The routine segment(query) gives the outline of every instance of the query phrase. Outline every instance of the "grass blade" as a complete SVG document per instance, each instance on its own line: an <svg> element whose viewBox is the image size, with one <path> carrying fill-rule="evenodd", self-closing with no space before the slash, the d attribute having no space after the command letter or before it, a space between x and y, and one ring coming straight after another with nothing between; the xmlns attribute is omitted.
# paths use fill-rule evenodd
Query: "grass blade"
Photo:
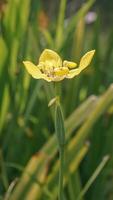
<svg viewBox="0 0 113 200"><path fill-rule="evenodd" d="M77 199L77 200L81 200L82 198L86 193L90 187L94 182L95 180L101 172L107 163L109 159L109 158L108 154L107 156L105 156L101 162L92 175L84 187L79 196Z"/></svg>

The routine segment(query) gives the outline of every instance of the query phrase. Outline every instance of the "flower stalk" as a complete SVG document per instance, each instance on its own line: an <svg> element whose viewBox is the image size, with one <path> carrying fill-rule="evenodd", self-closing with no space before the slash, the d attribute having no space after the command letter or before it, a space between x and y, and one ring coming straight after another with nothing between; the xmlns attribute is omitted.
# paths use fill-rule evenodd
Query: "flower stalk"
<svg viewBox="0 0 113 200"><path fill-rule="evenodd" d="M57 98L55 112L55 130L58 142L59 150L60 163L59 176L59 192L58 197L59 195L59 200L63 200L63 185L64 169L64 154L65 138L65 132L64 123L63 114L62 112L60 103L59 98Z"/></svg>

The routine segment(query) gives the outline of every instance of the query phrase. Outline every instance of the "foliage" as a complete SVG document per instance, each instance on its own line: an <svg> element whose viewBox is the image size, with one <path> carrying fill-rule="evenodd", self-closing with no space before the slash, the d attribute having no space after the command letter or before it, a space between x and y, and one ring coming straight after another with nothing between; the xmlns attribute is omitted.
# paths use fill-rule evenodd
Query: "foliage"
<svg viewBox="0 0 113 200"><path fill-rule="evenodd" d="M79 58L87 51L91 49L96 49L95 58L91 67L86 70L78 77L70 81L64 80L60 88L62 105L65 116L66 137L65 176L65 193L64 200L68 199L72 200L85 198L91 200L107 200L113 200L113 194L112 188L113 180L113 160L112 156L113 152L112 144L113 138L113 87L112 83L113 77L113 29L102 30L99 12L97 12L97 19L91 24L86 24L85 16L94 4L94 0L89 0L75 13L69 19L65 19L65 11L67 4L66 0L61 1L59 12L53 20L44 11L41 1L19 0L8 0L10 1L0 3L0 18L1 22L0 39L0 145L0 189L1 199L22 200L48 199L49 200L57 199L57 193L58 173L59 163L57 153L57 143L54 134L54 106L48 108L48 103L54 96L54 84L47 83L43 81L34 80L25 72L22 61L27 59L37 63L37 59L44 48L49 48L55 50L65 59L73 60L78 62ZM108 162L101 174L97 177L98 173L98 169L102 169L107 162ZM109 161L104 156L107 154L111 155ZM89 188L92 184L94 186ZM90 140L90 146L88 141Z"/></svg>

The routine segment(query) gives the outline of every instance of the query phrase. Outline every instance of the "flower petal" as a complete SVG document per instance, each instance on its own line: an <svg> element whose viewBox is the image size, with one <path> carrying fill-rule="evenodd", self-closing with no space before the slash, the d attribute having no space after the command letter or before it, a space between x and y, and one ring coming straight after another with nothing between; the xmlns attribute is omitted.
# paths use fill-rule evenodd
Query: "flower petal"
<svg viewBox="0 0 113 200"><path fill-rule="evenodd" d="M71 68L75 68L77 65L77 63L65 60L63 62L63 66L66 67Z"/></svg>
<svg viewBox="0 0 113 200"><path fill-rule="evenodd" d="M60 68L56 68L55 67L54 72L56 76L61 76L59 77L67 75L69 73L69 69L67 67L64 67Z"/></svg>
<svg viewBox="0 0 113 200"><path fill-rule="evenodd" d="M84 69L90 64L95 52L95 50L92 50L88 52L81 58L79 66L80 70L83 70Z"/></svg>
<svg viewBox="0 0 113 200"><path fill-rule="evenodd" d="M28 61L23 61L23 65L24 64L26 69L31 76L36 79L43 79L49 82L52 80L48 77L47 76L47 75L42 73L38 67L39 66L34 65L32 62Z"/></svg>
<svg viewBox="0 0 113 200"><path fill-rule="evenodd" d="M56 64L56 67L61 67L62 65L62 61L60 57L55 51L47 49L45 49L42 53L39 59L39 64L41 62L46 63L48 60L49 63L52 62Z"/></svg>
<svg viewBox="0 0 113 200"><path fill-rule="evenodd" d="M33 76L33 78L40 78L41 73L42 74L39 68L31 62L29 61L23 61L23 63L25 66L25 67L29 74Z"/></svg>
<svg viewBox="0 0 113 200"><path fill-rule="evenodd" d="M70 78L69 79L73 78L73 77L78 75L78 73L79 75L81 71L87 67L90 63L94 55L95 51L96 50L93 50L88 52L81 58L80 62L79 67L75 69L69 71L69 73L66 78Z"/></svg>
<svg viewBox="0 0 113 200"><path fill-rule="evenodd" d="M70 70L68 75L65 77L69 79L73 78L73 77L78 75L81 71L78 67L77 69Z"/></svg>

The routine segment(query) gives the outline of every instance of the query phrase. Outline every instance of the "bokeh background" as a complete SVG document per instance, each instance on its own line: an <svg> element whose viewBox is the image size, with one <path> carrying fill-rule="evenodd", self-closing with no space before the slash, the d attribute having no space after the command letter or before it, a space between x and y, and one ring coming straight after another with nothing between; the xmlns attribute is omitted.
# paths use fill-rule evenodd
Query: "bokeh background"
<svg viewBox="0 0 113 200"><path fill-rule="evenodd" d="M38 63L38 59L43 49L48 48L57 51L63 59L79 62L81 56L86 52L95 48L96 53L90 67L77 77L72 80L64 80L61 84L61 101L64 114L67 140L66 145L65 178L64 195L64 200L86 200L113 200L113 84L113 6L113 1L101 0L96 1L92 0L60 0L1 0L0 3L0 199L10 200L53 200L57 199L58 185L58 162L57 143L54 132L54 106L48 108L49 101L55 96L54 85L41 80L34 80L26 72L22 62L24 60L30 60L35 63Z"/></svg>

